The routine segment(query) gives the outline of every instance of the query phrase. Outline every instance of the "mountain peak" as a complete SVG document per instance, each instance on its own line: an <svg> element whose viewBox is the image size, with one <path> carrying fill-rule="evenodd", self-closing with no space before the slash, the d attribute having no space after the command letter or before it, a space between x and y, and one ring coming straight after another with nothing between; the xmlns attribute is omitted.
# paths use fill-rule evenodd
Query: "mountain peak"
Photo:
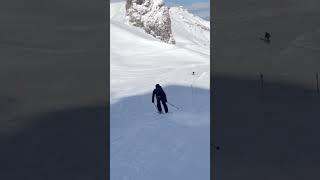
<svg viewBox="0 0 320 180"><path fill-rule="evenodd" d="M171 28L171 21L170 17L169 8L165 6L164 0L127 0L126 5L126 14L128 18L130 23L135 26L140 27L145 30L149 34L150 34L160 40L171 44L175 44L175 40L174 40Z"/></svg>

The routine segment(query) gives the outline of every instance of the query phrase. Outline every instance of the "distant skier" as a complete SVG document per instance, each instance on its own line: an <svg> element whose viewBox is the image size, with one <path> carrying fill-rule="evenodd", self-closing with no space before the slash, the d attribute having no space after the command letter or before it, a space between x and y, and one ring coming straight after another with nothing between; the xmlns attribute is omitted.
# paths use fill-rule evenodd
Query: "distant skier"
<svg viewBox="0 0 320 180"><path fill-rule="evenodd" d="M265 40L270 41L271 34L267 32L265 32Z"/></svg>
<svg viewBox="0 0 320 180"><path fill-rule="evenodd" d="M159 84L156 84L155 88L152 95L152 103L154 103L154 96L156 96L157 102L157 106L159 113L162 113L162 110L160 102L161 102L164 108L166 113L168 113L168 108L166 104L167 100L166 95L162 88Z"/></svg>

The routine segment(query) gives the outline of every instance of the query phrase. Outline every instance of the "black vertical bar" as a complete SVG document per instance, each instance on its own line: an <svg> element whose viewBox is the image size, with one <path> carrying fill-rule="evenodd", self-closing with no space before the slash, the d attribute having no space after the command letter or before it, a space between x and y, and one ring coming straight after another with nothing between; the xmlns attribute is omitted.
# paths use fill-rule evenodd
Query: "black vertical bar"
<svg viewBox="0 0 320 180"><path fill-rule="evenodd" d="M264 91L264 77L262 73L260 73L260 84L261 92L263 95Z"/></svg>
<svg viewBox="0 0 320 180"><path fill-rule="evenodd" d="M106 63L106 70L107 68L106 75L106 79L107 79L106 83L106 87L107 91L106 92L107 96L106 105L106 110L105 129L105 137L106 135L105 142L105 147L106 151L105 153L106 155L105 160L106 164L104 168L105 168L105 179L109 180L110 178L110 71L111 73L110 66L110 18L110 3L112 2L104 0L105 8L105 19L106 25L105 23L106 31L106 43L106 58L107 56Z"/></svg>
<svg viewBox="0 0 320 180"><path fill-rule="evenodd" d="M214 0L210 0L210 111L210 160L210 178L211 180L215 180L216 173L215 168L216 170L215 155L215 147L214 145L216 137L214 132L215 126L214 112L215 102L214 104L215 98L215 85L214 66L214 56L213 58L215 43L214 45L215 28L213 20L214 20Z"/></svg>

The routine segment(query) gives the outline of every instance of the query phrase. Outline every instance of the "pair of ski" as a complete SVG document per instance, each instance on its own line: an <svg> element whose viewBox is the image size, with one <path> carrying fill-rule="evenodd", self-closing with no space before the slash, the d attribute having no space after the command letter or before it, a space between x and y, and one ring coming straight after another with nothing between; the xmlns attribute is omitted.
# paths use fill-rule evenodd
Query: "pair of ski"
<svg viewBox="0 0 320 180"><path fill-rule="evenodd" d="M169 114L173 112L170 111L166 112L168 113L162 112L157 111L158 114Z"/></svg>
<svg viewBox="0 0 320 180"><path fill-rule="evenodd" d="M270 44L271 40L270 42L270 39L265 39L267 38L260 37L260 40L264 41L266 43Z"/></svg>
<svg viewBox="0 0 320 180"><path fill-rule="evenodd" d="M158 109L155 103L153 103L159 115L160 114L164 114L171 113L173 112L169 111L166 113L165 113L161 111L162 112L158 111ZM179 110L181 109L172 104L168 102L166 103L177 109L178 110Z"/></svg>

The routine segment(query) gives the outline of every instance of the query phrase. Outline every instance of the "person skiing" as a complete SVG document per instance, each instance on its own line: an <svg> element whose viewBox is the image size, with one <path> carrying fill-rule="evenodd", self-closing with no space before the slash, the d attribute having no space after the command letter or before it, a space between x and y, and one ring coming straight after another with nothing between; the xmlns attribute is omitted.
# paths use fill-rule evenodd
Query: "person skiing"
<svg viewBox="0 0 320 180"><path fill-rule="evenodd" d="M271 37L270 33L266 32L265 33L265 40L270 41L270 37Z"/></svg>
<svg viewBox="0 0 320 180"><path fill-rule="evenodd" d="M162 113L161 102L163 106L166 113L168 113L168 108L166 104L167 100L166 95L162 88L158 83L157 85L156 83L155 88L152 95L152 103L154 103L154 96L156 96L157 102L157 108L159 113Z"/></svg>

